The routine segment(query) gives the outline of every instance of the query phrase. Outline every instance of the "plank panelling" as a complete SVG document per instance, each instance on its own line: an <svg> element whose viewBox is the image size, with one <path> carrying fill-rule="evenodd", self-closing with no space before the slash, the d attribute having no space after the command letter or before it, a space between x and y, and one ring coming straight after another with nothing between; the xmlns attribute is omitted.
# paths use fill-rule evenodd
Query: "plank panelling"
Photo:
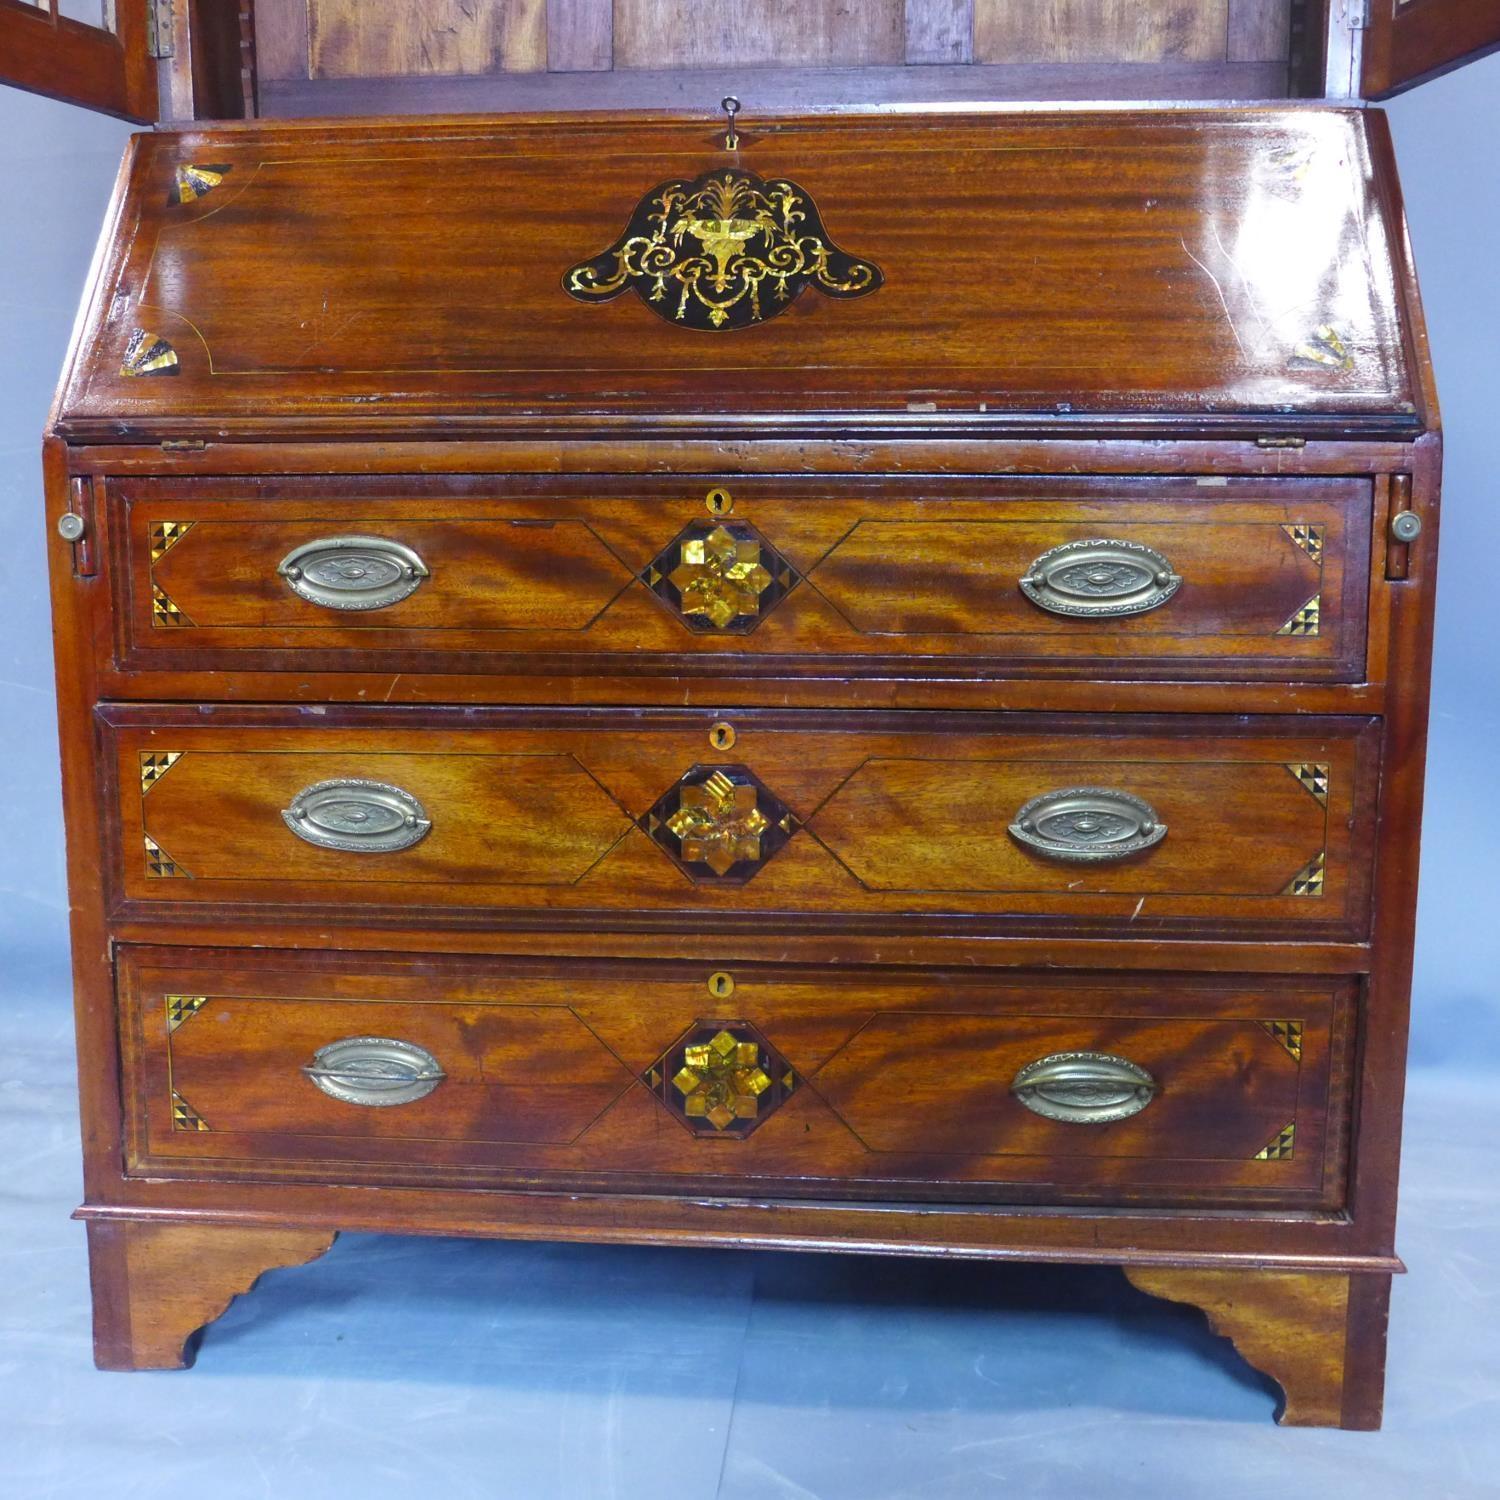
<svg viewBox="0 0 1500 1500"><path fill-rule="evenodd" d="M544 70L547 64L547 0L384 0L376 7L354 0L308 0L310 77L323 78L423 75L465 75Z"/></svg>
<svg viewBox="0 0 1500 1500"><path fill-rule="evenodd" d="M905 8L906 43L906 61L911 63L951 64L972 62L973 56L974 0L907 0Z"/></svg>
<svg viewBox="0 0 1500 1500"><path fill-rule="evenodd" d="M906 22L903 0L804 0L795 6L783 0L742 0L733 8L714 0L614 0L615 66L622 68L694 68L762 64L820 65L900 63L906 56Z"/></svg>
<svg viewBox="0 0 1500 1500"><path fill-rule="evenodd" d="M974 56L978 61L1022 63L1200 61L1225 59L1229 0L974 0Z"/></svg>
<svg viewBox="0 0 1500 1500"><path fill-rule="evenodd" d="M1284 61L1289 54L1291 0L1229 0L1227 58L1233 62Z"/></svg>
<svg viewBox="0 0 1500 1500"><path fill-rule="evenodd" d="M306 80L309 76L309 0L255 0L254 13L257 75L260 80Z"/></svg>
<svg viewBox="0 0 1500 1500"><path fill-rule="evenodd" d="M613 0L547 0L546 17L546 49L548 70L556 72L588 72L610 70L613 59Z"/></svg>

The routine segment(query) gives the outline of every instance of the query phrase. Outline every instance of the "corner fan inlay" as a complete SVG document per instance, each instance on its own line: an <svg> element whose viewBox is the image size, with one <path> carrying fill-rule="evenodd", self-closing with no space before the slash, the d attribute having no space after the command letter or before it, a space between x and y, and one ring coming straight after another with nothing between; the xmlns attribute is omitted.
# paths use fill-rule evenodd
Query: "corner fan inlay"
<svg viewBox="0 0 1500 1500"><path fill-rule="evenodd" d="M691 180L672 181L656 187L641 200L621 235L608 250L569 269L562 282L568 294L583 302L608 302L630 287L666 321L702 331L728 331L760 323L787 309L808 285L831 297L849 299L875 292L883 283L882 272L872 263L847 253L831 242L811 195L787 179L768 181L744 170L716 169Z"/></svg>

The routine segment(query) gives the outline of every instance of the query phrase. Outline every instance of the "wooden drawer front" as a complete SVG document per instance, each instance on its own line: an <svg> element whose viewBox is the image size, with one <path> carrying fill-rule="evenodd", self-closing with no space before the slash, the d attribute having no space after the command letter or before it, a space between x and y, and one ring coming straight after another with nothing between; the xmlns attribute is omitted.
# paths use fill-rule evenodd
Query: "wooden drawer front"
<svg viewBox="0 0 1500 1500"><path fill-rule="evenodd" d="M419 907L537 924L670 924L685 913L703 921L928 918L951 912L1008 924L1062 917L1142 934L1162 926L1349 934L1366 928L1377 748L1372 721L889 715L744 714L716 729L709 715L674 713L275 709L113 708L105 709L117 778L120 889L130 903L287 908L289 915ZM1148 805L1158 830L1148 846L1127 858L1082 863L1034 848L1014 830L1019 813L1037 796L1092 787ZM307 841L348 815L358 821L338 848Z"/></svg>
<svg viewBox="0 0 1500 1500"><path fill-rule="evenodd" d="M125 949L120 971L132 1171L286 1174L326 1179L585 1179L626 1188L702 1186L808 1195L844 1188L863 1195L1012 1199L1226 1197L1334 1204L1340 1195L1352 984L1336 979L904 972L747 966L714 972L705 965L454 959ZM1141 1069L1155 1095L1123 1119L1060 1120L1033 1112L1012 1090L1027 1065L1075 1052ZM361 1103L373 1086L349 1056L385 1046L384 1094L422 1093L407 1102Z"/></svg>
<svg viewBox="0 0 1500 1500"><path fill-rule="evenodd" d="M920 657L936 670L992 676L1014 670L1116 677L1358 679L1364 670L1371 503L1368 482L1330 479L821 480L817 479L525 478L118 482L123 526L123 665L287 670L757 672L877 673ZM1055 586L1067 555L1053 549L1093 541L1112 543L1087 577L1074 568L1069 591L1022 589L1041 558ZM287 576L310 545L344 539L312 554L328 588ZM1139 613L1093 615L1140 606L1163 591L1171 597Z"/></svg>

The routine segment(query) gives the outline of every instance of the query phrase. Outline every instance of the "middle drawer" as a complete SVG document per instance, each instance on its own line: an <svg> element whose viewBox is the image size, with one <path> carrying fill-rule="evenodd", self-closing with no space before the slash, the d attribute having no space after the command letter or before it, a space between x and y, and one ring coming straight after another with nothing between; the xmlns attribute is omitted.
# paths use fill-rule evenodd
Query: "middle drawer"
<svg viewBox="0 0 1500 1500"><path fill-rule="evenodd" d="M343 914L401 912L547 925L669 926L683 915L724 925L762 920L929 928L958 913L968 930L1046 924L1129 930L1189 927L1226 934L1362 937L1367 925L1378 744L1374 720L746 712L727 720L681 712L112 707L99 711L109 749L116 894L140 912L173 903Z"/></svg>

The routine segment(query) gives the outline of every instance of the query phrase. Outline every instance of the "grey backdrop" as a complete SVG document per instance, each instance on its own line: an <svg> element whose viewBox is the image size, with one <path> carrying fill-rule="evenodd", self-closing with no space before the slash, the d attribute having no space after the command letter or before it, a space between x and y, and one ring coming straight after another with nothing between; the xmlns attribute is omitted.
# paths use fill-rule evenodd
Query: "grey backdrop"
<svg viewBox="0 0 1500 1500"><path fill-rule="evenodd" d="M1413 1060L1418 1065L1492 1066L1500 1060L1500 906L1496 903L1500 686L1500 277L1494 274L1500 227L1500 55L1396 100L1391 109L1444 404L1448 458L1427 824L1424 841ZM50 971L64 952L66 914L38 453L40 434L115 171L129 131L116 121L0 88L0 204L7 205L0 247L0 502L7 529L0 550L0 804L10 825L0 849L0 952L21 972ZM47 1002L62 1003L54 984Z"/></svg>
<svg viewBox="0 0 1500 1500"><path fill-rule="evenodd" d="M80 1192L67 1011L65 905L38 461L38 437L126 129L110 122L0 89L0 504L9 527L0 551L0 806L7 821L0 894L0 1496L17 1500L114 1500L182 1494L236 1500L303 1495L364 1500L617 1500L668 1493L686 1500L968 1500L978 1497L1263 1500L1493 1500L1500 1463L1500 1346L1493 1337L1500 1231L1494 1143L1500 1124L1490 1070L1500 1061L1495 836L1500 524L1493 502L1500 457L1494 348L1499 330L1500 56L1401 101L1394 115L1446 406L1450 459L1434 728L1401 1248L1414 1271L1395 1285L1386 1432L1382 1436L1272 1429L1270 1392L1189 1309L1140 1297L1114 1271L347 1236L317 1265L273 1275L211 1328L193 1376L102 1376L90 1369L83 1233L66 1219Z"/></svg>

